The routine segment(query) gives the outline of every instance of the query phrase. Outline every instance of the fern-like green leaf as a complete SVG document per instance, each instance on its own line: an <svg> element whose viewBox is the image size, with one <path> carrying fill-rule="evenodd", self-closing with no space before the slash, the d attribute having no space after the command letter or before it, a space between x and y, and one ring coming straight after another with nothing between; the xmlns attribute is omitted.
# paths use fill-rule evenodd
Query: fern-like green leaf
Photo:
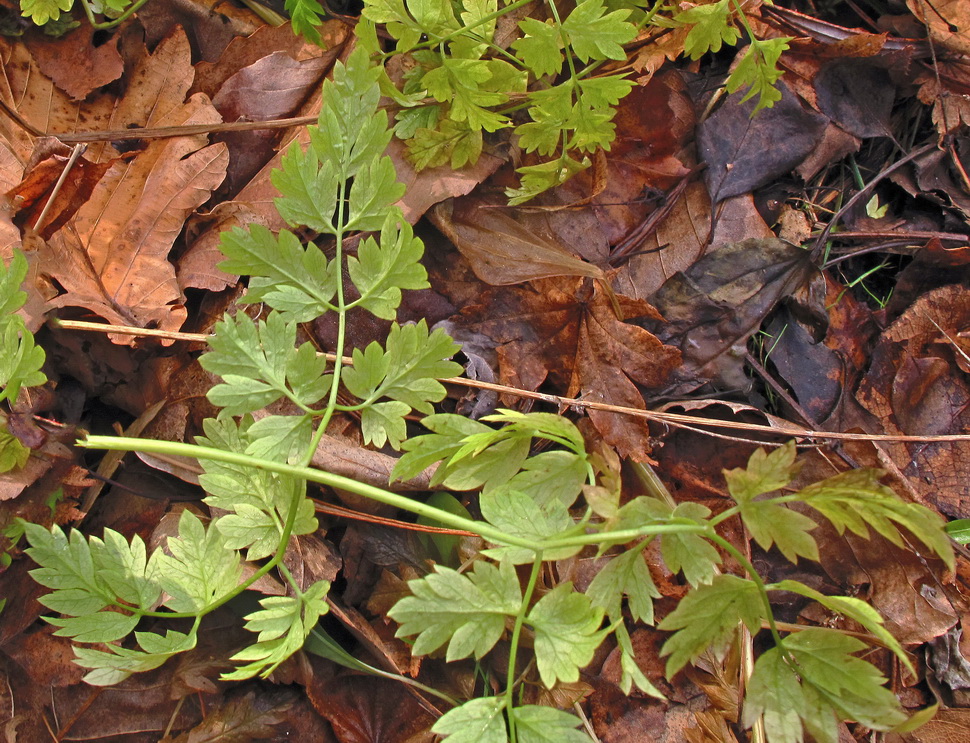
<svg viewBox="0 0 970 743"><path fill-rule="evenodd" d="M572 591L572 584L567 582L559 585L542 597L528 613L526 620L535 630L535 657L541 681L550 689L559 681L568 683L578 681L579 669L587 665L609 630L599 629L604 615L603 609L593 606L588 596Z"/></svg>

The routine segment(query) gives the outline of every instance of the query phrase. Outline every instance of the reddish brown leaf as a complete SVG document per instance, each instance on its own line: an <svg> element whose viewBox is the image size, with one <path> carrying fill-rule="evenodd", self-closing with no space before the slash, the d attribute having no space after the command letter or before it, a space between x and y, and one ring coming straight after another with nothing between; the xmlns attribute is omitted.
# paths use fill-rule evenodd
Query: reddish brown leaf
<svg viewBox="0 0 970 743"><path fill-rule="evenodd" d="M547 379L564 394L605 403L643 409L645 403L637 385L653 388L661 387L679 362L679 353L637 325L619 319L609 294L598 283L577 277L534 281L522 287L488 290L480 304L465 309L458 318L459 328L491 339L497 347L501 382L535 391ZM619 449L623 456L646 457L648 430L644 420L602 411L590 411L590 418L606 441ZM655 310L646 302L621 296L616 298L623 317L648 317L662 323Z"/></svg>
<svg viewBox="0 0 970 743"><path fill-rule="evenodd" d="M963 433L970 427L970 388L961 369L967 349L960 333L970 326L970 302L963 286L947 286L925 294L883 333L873 352L870 370L862 382L857 396L861 404L878 418L885 432L917 435ZM913 487L942 512L953 517L970 518L970 443L963 441L925 443L885 443L885 449Z"/></svg>
<svg viewBox="0 0 970 743"><path fill-rule="evenodd" d="M119 35L113 35L97 46L93 42L95 31L88 23L82 21L82 26L58 38L42 34L38 28L27 35L25 40L42 73L75 100L80 101L97 89L121 77L123 70L123 61L118 51Z"/></svg>

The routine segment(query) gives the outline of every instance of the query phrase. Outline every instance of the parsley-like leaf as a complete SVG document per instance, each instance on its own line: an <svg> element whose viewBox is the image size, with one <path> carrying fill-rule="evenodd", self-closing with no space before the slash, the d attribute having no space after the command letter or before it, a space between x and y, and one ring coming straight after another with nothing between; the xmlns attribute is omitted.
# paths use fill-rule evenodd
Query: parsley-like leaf
<svg viewBox="0 0 970 743"><path fill-rule="evenodd" d="M528 495L507 486L503 486L481 493L479 502L483 517L506 534L528 540L534 543L550 538L582 532L582 527L575 524L564 504L559 499L549 499L542 507ZM497 560L505 559L515 564L529 563L535 559L535 550L521 547L498 547L483 551L487 556ZM542 554L544 559L563 559L575 555L581 550L581 545L547 550Z"/></svg>
<svg viewBox="0 0 970 743"><path fill-rule="evenodd" d="M46 23L50 20L58 20L63 12L70 11L73 6L73 0L20 0L21 12L23 16L31 19L36 25L40 26Z"/></svg>
<svg viewBox="0 0 970 743"><path fill-rule="evenodd" d="M177 538L169 537L167 545L171 554L156 552L153 559L159 582L169 597L166 603L174 612L200 612L217 597L226 593L235 587L239 581L241 573L238 553L228 548L219 529L211 526L206 530L199 518L186 509L180 516Z"/></svg>
<svg viewBox="0 0 970 743"><path fill-rule="evenodd" d="M306 409L324 397L330 389L331 377L324 374L327 361L318 356L309 342L295 349L297 322L282 313L272 312L264 323L257 324L243 312L218 322L210 342L212 350L199 359L203 368L223 378L223 383L215 386L208 393L209 401L224 409L227 415L240 415L262 408L285 396Z"/></svg>
<svg viewBox="0 0 970 743"><path fill-rule="evenodd" d="M741 621L754 634L758 632L764 613L764 606L757 585L751 581L727 574L715 576L710 584L695 587L682 599L676 609L664 618L658 626L662 631L678 630L665 644L661 654L670 656L667 661L666 674L669 679L685 665L710 648L719 654L724 651Z"/></svg>
<svg viewBox="0 0 970 743"><path fill-rule="evenodd" d="M302 647L304 642L320 619L329 609L325 598L330 586L328 581L317 581L298 597L284 596L270 596L260 600L261 609L246 616L246 629L259 635L257 642L233 656L232 660L249 662L235 671L222 676L223 680L239 680L258 675L266 677L285 660Z"/></svg>
<svg viewBox="0 0 970 743"><path fill-rule="evenodd" d="M396 637L417 636L412 650L415 655L425 655L448 643L446 658L450 661L473 655L478 660L494 646L504 631L507 617L516 615L520 608L522 597L517 576L511 563L505 561L498 567L488 562L480 561L475 563L472 570L464 574L440 565L435 565L435 572L425 577L407 582L412 595L399 600L387 614L400 624Z"/></svg>
<svg viewBox="0 0 970 743"><path fill-rule="evenodd" d="M444 736L447 743L507 743L506 725L502 714L505 708L505 697L486 697L471 700L448 711L431 727L431 732Z"/></svg>
<svg viewBox="0 0 970 743"><path fill-rule="evenodd" d="M611 558L607 564L599 571L587 589L586 594L596 606L603 608L611 621L619 621L622 617L621 604L624 597L628 598L629 609L633 619L648 624L653 624L653 599L661 596L655 585L643 557L643 549L636 548L627 550L621 554Z"/></svg>
<svg viewBox="0 0 970 743"><path fill-rule="evenodd" d="M571 12L562 25L567 34L574 53L584 62L594 59L608 59L623 60L627 56L621 46L635 39L637 32L636 27L625 21L630 14L630 10L616 10L607 13L602 0L584 0Z"/></svg>
<svg viewBox="0 0 970 743"><path fill-rule="evenodd" d="M731 93L745 87L749 88L741 102L745 101L757 94L759 97L753 113L765 108L770 108L783 96L775 85L783 73L776 65L782 53L787 50L792 37L779 37L765 40L752 39L740 61L735 67L724 87Z"/></svg>
<svg viewBox="0 0 970 743"><path fill-rule="evenodd" d="M573 592L571 582L559 585L540 599L532 608L525 620L534 628L536 661L541 680L549 689L558 681L573 682L579 679L579 669L588 664L609 630L600 630L604 613L603 609L593 606L588 596Z"/></svg>
<svg viewBox="0 0 970 743"><path fill-rule="evenodd" d="M515 706L510 712L515 719L517 738L521 743L590 743L590 738L585 732L575 729L582 723L577 717L568 713L551 707L534 705Z"/></svg>
<svg viewBox="0 0 970 743"><path fill-rule="evenodd" d="M905 546L898 527L902 526L937 555L952 571L954 563L953 551L940 516L926 507L902 501L893 491L879 482L882 472L870 468L848 471L808 486L798 493L798 498L824 515L841 534L847 529L860 536L868 537L870 527L897 546Z"/></svg>
<svg viewBox="0 0 970 743"><path fill-rule="evenodd" d="M719 52L723 44L734 46L740 37L740 33L730 22L731 11L730 0L720 0L717 2L704 5L696 5L674 16L675 21L692 26L684 42L684 51L695 61L708 52Z"/></svg>
<svg viewBox="0 0 970 743"><path fill-rule="evenodd" d="M357 257L347 259L347 269L361 296L349 306L360 306L382 319L393 320L401 300L401 292L405 289L415 290L428 288L427 272L420 262L424 249L423 241L414 236L411 226L406 223L397 228L398 214L390 213L381 226L380 244L369 236L360 244Z"/></svg>
<svg viewBox="0 0 970 743"><path fill-rule="evenodd" d="M260 225L251 225L247 231L237 227L222 233L220 249L227 258L218 265L220 269L229 273L245 274L250 276L247 294L241 301L247 303L264 302L279 311L290 313L296 322L308 322L335 308L331 302L336 291L336 265L328 261L322 251L311 242L305 248L291 231L282 230L277 237Z"/></svg>

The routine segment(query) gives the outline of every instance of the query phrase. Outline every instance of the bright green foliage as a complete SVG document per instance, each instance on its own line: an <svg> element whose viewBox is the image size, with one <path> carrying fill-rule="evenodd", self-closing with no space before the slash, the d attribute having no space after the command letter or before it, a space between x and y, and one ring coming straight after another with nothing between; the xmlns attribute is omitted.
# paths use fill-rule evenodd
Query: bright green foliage
<svg viewBox="0 0 970 743"><path fill-rule="evenodd" d="M648 624L653 624L653 599L661 596L655 585L643 557L642 549L633 548L622 553L611 560L599 571L585 592L595 606L602 607L612 621L619 621L622 616L621 605L623 598L627 597L630 614L633 619Z"/></svg>
<svg viewBox="0 0 970 743"><path fill-rule="evenodd" d="M322 24L326 9L316 0L285 0L284 7L291 20L294 33L300 34L313 43L321 45L321 39L317 27Z"/></svg>
<svg viewBox="0 0 970 743"><path fill-rule="evenodd" d="M12 403L16 401L21 388L41 385L47 381L41 369L46 358L43 349L35 346L32 334L28 331L22 317L15 313L25 303L27 296L20 288L27 274L28 266L26 259L20 252L14 251L10 266L4 266L0 261L0 402L7 399Z"/></svg>
<svg viewBox="0 0 970 743"><path fill-rule="evenodd" d="M535 629L535 656L541 680L550 689L557 681L574 682L579 679L579 670L590 662L596 649L609 632L600 628L604 611L593 606L589 598L584 594L573 592L571 582L559 585L540 599L527 615L526 620Z"/></svg>
<svg viewBox="0 0 970 743"><path fill-rule="evenodd" d="M281 663L301 648L321 616L327 613L329 609L325 598L330 586L328 581L318 581L297 597L285 596L269 596L260 601L262 609L246 616L246 629L259 635L257 643L246 648L231 658L236 661L249 661L248 665L243 666L233 673L224 676L227 680L248 678L257 673L266 677Z"/></svg>
<svg viewBox="0 0 970 743"><path fill-rule="evenodd" d="M889 730L907 719L895 696L883 686L885 679L874 666L852 655L867 647L860 640L832 630L812 628L785 637L781 645L766 652L758 659L748 686L748 702L744 711L744 722L749 725L762 714L769 740L798 743L803 740L802 725L819 743L836 743L838 739L838 719L853 719L874 730Z"/></svg>
<svg viewBox="0 0 970 743"><path fill-rule="evenodd" d="M42 25L46 23L50 20L58 20L62 12L67 12L73 7L73 0L20 0L21 13L25 17L30 18L36 25Z"/></svg>
<svg viewBox="0 0 970 743"><path fill-rule="evenodd" d="M760 592L755 583L732 575L717 575L710 584L696 587L680 603L677 608L658 625L660 629L677 632L664 644L663 655L669 655L666 672L669 677L709 648L713 648L715 652L723 652L742 621L753 634L757 632L765 615Z"/></svg>
<svg viewBox="0 0 970 743"><path fill-rule="evenodd" d="M793 493L785 491L795 471L795 446L754 454L745 468L725 473L734 504L718 514L699 504L627 493L604 453L588 454L580 429L561 415L500 410L479 422L433 411L446 392L439 378L458 373L453 340L423 323L392 327L383 343L374 342L345 361L346 315L354 307L393 321L403 291L428 285L420 260L424 249L394 204L402 191L384 151L390 136L386 114L378 110L383 71L370 67L366 50L377 45L362 22L362 44L324 87L323 108L306 150L291 146L274 181L282 193L277 205L295 231L236 230L224 236L225 268L250 277L248 301L268 304L257 320L238 310L219 323L202 366L222 378L208 396L223 411L205 424L197 445L90 437L87 444L188 455L201 460L210 522L184 509L175 535L149 555L144 541L106 530L102 539L24 524L36 580L53 591L42 599L59 634L100 648L78 647L77 656L91 683L109 685L194 647L201 620L272 571L287 587L284 595L264 597L244 621L254 640L232 658L239 665L225 677L234 680L269 674L306 643L361 670L316 624L327 611L327 581L304 587L281 565L292 538L316 530L313 503L306 497L308 481L344 489L418 514L426 521L468 530L488 543L464 571L435 564L388 613L419 655L444 650L446 660L481 659L502 642L506 679L487 679L500 695L455 704L433 728L450 742L515 740L533 743L586 740L573 716L550 708L521 705L523 685L572 683L611 634L620 652L621 688L661 696L639 667L628 622L653 622L653 599L659 596L644 556L655 538L666 567L691 585L685 597L657 626L672 634L663 648L669 677L706 652L723 654L743 624L753 636L768 625L742 714L746 725L763 718L769 743L801 741L805 730L822 742L835 741L838 719L853 719L883 731L906 717L876 668L858 656L865 643L832 630L806 629L783 636L770 612L771 592L797 592L857 622L907 662L875 610L857 599L824 595L793 580L765 586L743 550L718 534L722 522L737 516L761 547L790 558L817 558L813 519L788 507L792 503L862 537L874 532L904 547L903 530L952 568L954 559L938 516L919 506L900 502L869 470L845 473ZM489 59L496 8L494 1L382 0L366 10L410 50L426 34L440 50L419 49L401 101L448 83L439 112L463 111L463 124L484 124L493 112L490 85L516 65ZM434 466L432 485L471 493L467 509L449 494L427 503L307 467L334 414L359 413L365 441L404 449L392 476L409 479ZM627 37L625 12L607 11L600 0L585 0L556 28L564 60L611 58ZM574 151L593 146L580 120L609 125L607 110L623 91L620 79L584 80L570 72L568 97L557 91L565 118L555 125ZM2 394L40 379L42 358L15 315L26 264L17 257L0 278L0 322L15 330L4 342L27 362L10 365ZM599 571L584 594L543 563L573 556L595 546ZM300 324L334 312L338 339L331 362L300 338ZM134 632L144 618L187 620L183 631ZM427 434L408 439L405 415L422 412ZM345 256L345 238L360 230L377 233L360 241L356 255ZM296 237L307 227L323 236L326 252ZM518 660L527 646L534 652L534 666ZM553 168L569 168L552 147ZM519 198L531 187L527 170Z"/></svg>
<svg viewBox="0 0 970 743"><path fill-rule="evenodd" d="M428 654L448 642L447 659L453 660L473 655L479 659L492 648L504 632L507 617L516 615L520 608L522 597L518 579L510 562L503 562L498 567L486 562L476 562L471 572L466 575L442 566L436 566L435 572L424 578L410 581L409 588L413 595L400 600L388 614L400 624L397 636L417 635L413 649L416 654Z"/></svg>
<svg viewBox="0 0 970 743"><path fill-rule="evenodd" d="M30 454L30 449L26 447L12 434L7 429L5 425L0 425L0 473L4 473L16 469L23 467L28 461Z"/></svg>
<svg viewBox="0 0 970 743"><path fill-rule="evenodd" d="M297 322L283 313L271 312L266 321L258 325L244 313L240 313L217 324L211 343L212 350L200 359L203 368L222 377L224 381L210 390L208 397L213 404L223 408L227 415L242 415L268 406L284 396L304 410L308 410L329 392L333 376L324 374L328 362L316 354L314 347L308 342L295 349Z"/></svg>
<svg viewBox="0 0 970 743"><path fill-rule="evenodd" d="M325 83L320 125L311 129L308 149L290 148L273 180L281 192L278 209L294 226L329 235L337 246L332 258L286 229L275 235L259 226L224 234L225 269L251 277L246 303L264 303L272 309L256 321L240 310L219 322L201 366L222 378L207 395L222 412L206 422L198 444L252 461L304 464L309 462L331 416L339 410L359 411L367 440L398 445L406 436L404 416L415 410L429 414L446 391L436 378L460 373L460 366L448 360L458 348L442 330L430 332L426 324L392 326L383 349L378 343L355 353L352 366L333 365L309 342L298 343L299 325L328 312L337 313L342 343L346 312L359 307L382 319L394 320L403 290L427 287L427 275L420 263L424 248L394 204L404 192L384 151L390 138L386 113L379 112L378 70L371 68L366 54L360 50L335 68L333 81ZM219 514L207 525L186 509L180 517L178 534L149 556L138 536L129 542L108 529L103 540L26 525L36 580L54 591L42 601L61 616L49 618L61 634L81 643L105 643L125 639L143 616L194 618L190 633L134 633L136 645L109 645L107 651L77 648L78 662L92 669L91 683L112 684L135 672L157 667L173 654L192 649L201 617L230 600L280 563L291 538L317 530L313 503L306 496L306 478L203 457L205 502ZM282 570L290 594L261 599L261 609L246 616L246 626L257 639L231 659L241 664L225 678L239 679L268 674L299 649L327 609L325 581L302 589ZM26 273L26 262L18 255L0 278L0 304L9 353L1 363L3 396L13 398L19 386L45 381L38 370L44 358L14 313L24 300L18 288ZM380 231L360 243L356 257L343 255L343 241L352 230ZM338 406L336 392L341 384L361 402ZM282 400L296 413L267 415L262 409ZM512 567L502 572L509 590L519 591ZM257 563L255 572L243 580L242 557ZM356 298L344 296L347 283L353 284Z"/></svg>
<svg viewBox="0 0 970 743"><path fill-rule="evenodd" d="M695 61L708 52L719 52L723 45L734 46L740 37L740 33L731 23L731 0L719 0L719 2L705 5L697 5L675 16L675 20L691 27L685 41L685 53Z"/></svg>
<svg viewBox="0 0 970 743"><path fill-rule="evenodd" d="M511 713L514 717L519 741L523 743L588 743L590 737L575 728L581 723L578 718L560 710L536 705L525 705L511 709Z"/></svg>
<svg viewBox="0 0 970 743"><path fill-rule="evenodd" d="M471 700L445 713L431 728L431 732L447 736L448 743L508 743L505 722L502 714L505 709L506 701L505 697L486 697Z"/></svg>
<svg viewBox="0 0 970 743"><path fill-rule="evenodd" d="M818 561L818 549L815 541L808 532L818 526L811 518L770 500L754 500L759 496L779 489L790 483L796 452L792 442L768 454L760 449L752 456L747 469L737 469L724 472L730 494L738 504L746 527L759 545L767 551L776 543L779 549L789 561L796 563L799 555Z"/></svg>
<svg viewBox="0 0 970 743"><path fill-rule="evenodd" d="M783 72L777 66L780 56L788 47L791 37L780 37L766 40L752 39L741 60L736 66L725 85L727 90L732 93L742 88L749 88L742 99L742 103L757 94L759 97L754 112L770 107L781 98L781 93L775 85Z"/></svg>
<svg viewBox="0 0 970 743"><path fill-rule="evenodd" d="M461 371L461 366L449 360L459 348L441 329L430 333L423 319L417 325L393 326L387 338L386 350L374 341L362 352L355 348L353 366L345 371L343 378L348 390L362 400L362 431L366 442L382 446L387 439L397 449L405 437L404 416L410 414L412 409L428 414L434 412L430 402L441 400L447 391L437 379L454 376ZM391 403L375 403L379 398L390 398Z"/></svg>
<svg viewBox="0 0 970 743"><path fill-rule="evenodd" d="M862 537L869 537L870 528L897 546L904 547L905 543L897 527L902 526L937 555L951 570L955 567L952 548L943 528L943 521L939 515L922 506L902 501L887 487L879 483L880 471L867 469L849 471L806 487L797 495L801 500L828 518L840 533L846 529Z"/></svg>

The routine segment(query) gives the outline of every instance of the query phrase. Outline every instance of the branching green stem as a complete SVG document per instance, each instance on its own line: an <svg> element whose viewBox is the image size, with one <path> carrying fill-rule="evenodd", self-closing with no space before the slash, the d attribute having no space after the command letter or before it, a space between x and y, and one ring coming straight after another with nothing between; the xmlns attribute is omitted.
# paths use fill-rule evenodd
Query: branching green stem
<svg viewBox="0 0 970 743"><path fill-rule="evenodd" d="M513 694L515 686L515 670L517 653L522 627L532 599L543 562L542 551L536 551L529 578L519 610L516 616L511 637L505 691L505 708L507 713L509 736L511 743L517 743L517 738L514 715L510 713L514 706Z"/></svg>

